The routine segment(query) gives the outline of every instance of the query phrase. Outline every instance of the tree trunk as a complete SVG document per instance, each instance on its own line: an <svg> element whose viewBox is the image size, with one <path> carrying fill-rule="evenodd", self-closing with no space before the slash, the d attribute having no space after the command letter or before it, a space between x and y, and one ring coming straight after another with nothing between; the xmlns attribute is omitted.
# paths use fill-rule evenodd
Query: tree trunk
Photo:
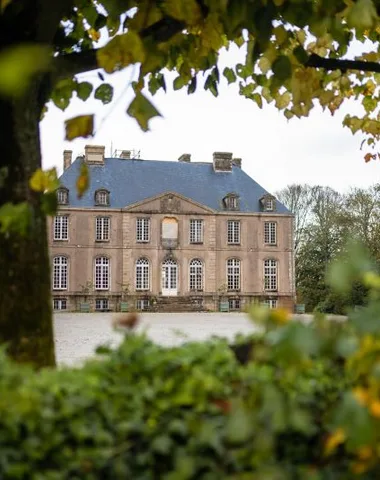
<svg viewBox="0 0 380 480"><path fill-rule="evenodd" d="M29 362L38 367L55 365L50 286L50 273L46 221L40 202L40 195L30 190L29 180L34 171L41 166L39 126L41 110L45 100L43 93L43 77L34 80L23 97L16 100L0 97L0 207L9 202L13 203L28 202L30 216L26 234L22 235L16 231L0 232L0 342L7 342L9 355L18 362Z"/></svg>

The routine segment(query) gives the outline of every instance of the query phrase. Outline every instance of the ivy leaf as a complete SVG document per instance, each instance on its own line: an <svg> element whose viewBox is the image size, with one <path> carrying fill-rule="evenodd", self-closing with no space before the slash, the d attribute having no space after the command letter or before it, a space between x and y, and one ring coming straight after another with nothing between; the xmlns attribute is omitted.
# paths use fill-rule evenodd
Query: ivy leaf
<svg viewBox="0 0 380 480"><path fill-rule="evenodd" d="M143 131L149 131L149 120L157 116L162 116L159 112L151 102L140 92L138 92L135 97L132 101L127 110L127 114L132 117L135 118L138 123Z"/></svg>
<svg viewBox="0 0 380 480"><path fill-rule="evenodd" d="M97 99L101 100L103 104L107 104L111 102L113 97L113 87L109 84L105 83L97 87L93 96Z"/></svg>
<svg viewBox="0 0 380 480"><path fill-rule="evenodd" d="M76 117L75 117L65 121L65 125L66 135L65 139L70 141L78 137L82 137L86 138L93 135L94 121L94 115L81 115Z"/></svg>
<svg viewBox="0 0 380 480"><path fill-rule="evenodd" d="M77 190L78 198L81 198L89 186L89 170L87 164L84 162L82 162L80 168L80 172L76 182L76 186Z"/></svg>
<svg viewBox="0 0 380 480"><path fill-rule="evenodd" d="M139 62L144 62L146 56L144 46L139 35L131 30L127 33L123 35L118 35L108 42L106 46L97 51L98 66L103 68L107 73L111 73L132 64Z"/></svg>
<svg viewBox="0 0 380 480"><path fill-rule="evenodd" d="M91 83L87 82L81 82L77 84L76 89L78 98L79 98L84 101L86 101L89 97L92 91L93 87Z"/></svg>
<svg viewBox="0 0 380 480"><path fill-rule="evenodd" d="M288 57L283 55L281 55L277 57L272 66L272 69L274 74L278 79L282 81L286 80L291 77L292 73L292 68L291 63Z"/></svg>

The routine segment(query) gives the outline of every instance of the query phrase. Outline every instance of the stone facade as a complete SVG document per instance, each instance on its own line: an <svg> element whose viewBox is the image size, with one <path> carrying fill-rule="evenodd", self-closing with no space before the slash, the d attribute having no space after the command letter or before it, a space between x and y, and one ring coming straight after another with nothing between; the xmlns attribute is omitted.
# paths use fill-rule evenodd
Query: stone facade
<svg viewBox="0 0 380 480"><path fill-rule="evenodd" d="M80 310L119 310L128 304L128 309L142 308L159 309L162 297L171 297L182 300L183 310L193 305L205 310L218 310L222 303L232 309L243 309L252 302L265 302L270 305L292 309L295 295L294 279L293 232L293 216L289 214L270 212L247 213L238 211L216 211L195 202L175 192L166 192L161 195L121 208L100 207L82 208L60 205L58 216L67 217L67 233L62 240L57 232L56 219L50 219L48 227L53 280L53 296L55 309ZM108 283L104 289L98 289L95 263L97 258L108 258ZM269 289L264 277L266 260L275 260L274 282ZM105 239L97 239L97 217L108 218L108 234ZM63 272L54 262L61 257L65 258L67 282L60 285L58 277ZM239 234L232 244L228 229L229 220L238 226ZM275 229L275 241L265 242L268 224ZM189 231L198 219L201 232L198 236ZM139 259L144 259L145 264L139 272L137 266ZM236 282L228 274L238 264L238 268L234 270ZM145 228L145 237L141 240L141 228ZM235 259L232 266L227 263L231 259ZM172 298L171 305L176 305Z"/></svg>

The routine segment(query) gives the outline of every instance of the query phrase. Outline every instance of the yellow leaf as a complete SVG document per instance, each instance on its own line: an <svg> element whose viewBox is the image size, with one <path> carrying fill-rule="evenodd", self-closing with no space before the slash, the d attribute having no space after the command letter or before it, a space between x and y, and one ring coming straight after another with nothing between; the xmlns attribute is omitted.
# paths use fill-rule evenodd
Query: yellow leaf
<svg viewBox="0 0 380 480"><path fill-rule="evenodd" d="M6 8L8 4L10 4L12 0L0 0L0 10L2 11L6 9L4 8Z"/></svg>
<svg viewBox="0 0 380 480"><path fill-rule="evenodd" d="M124 68L131 64L144 62L146 55L143 43L139 35L131 30L125 34L116 36L104 47L97 51L97 59L99 67L102 67L108 74Z"/></svg>
<svg viewBox="0 0 380 480"><path fill-rule="evenodd" d="M278 108L280 110L284 109L289 105L291 98L291 96L289 92L285 92L284 94L280 95L276 98L276 104L275 102L276 108Z"/></svg>
<svg viewBox="0 0 380 480"><path fill-rule="evenodd" d="M94 29L95 28L90 28L88 31L88 33L91 39L96 42L97 41L100 39L100 32Z"/></svg>
<svg viewBox="0 0 380 480"><path fill-rule="evenodd" d="M288 36L288 32L285 28L284 26L280 25L274 29L274 34L276 38L278 44L281 45L287 40Z"/></svg>
<svg viewBox="0 0 380 480"><path fill-rule="evenodd" d="M284 309L279 308L270 311L270 320L274 322L275 324L280 326L283 325L287 324L289 322L290 318L288 311Z"/></svg>
<svg viewBox="0 0 380 480"><path fill-rule="evenodd" d="M178 20L186 22L189 25L194 25L198 23L202 18L201 10L198 4L195 0L165 0L162 5L163 10L169 15L174 18Z"/></svg>
<svg viewBox="0 0 380 480"><path fill-rule="evenodd" d="M357 455L360 460L365 461L371 459L374 453L372 448L370 446L366 445L359 448L357 452Z"/></svg>
<svg viewBox="0 0 380 480"><path fill-rule="evenodd" d="M214 14L210 14L207 18L202 29L201 36L203 46L210 48L217 51L224 45L225 41L223 33L224 33L223 27L220 23L218 17Z"/></svg>
<svg viewBox="0 0 380 480"><path fill-rule="evenodd" d="M29 185L31 189L37 192L43 192L45 189L45 176L43 171L39 167L33 174L29 181Z"/></svg>
<svg viewBox="0 0 380 480"><path fill-rule="evenodd" d="M378 418L380 418L380 402L379 400L375 400L370 403L369 409L373 417Z"/></svg>
<svg viewBox="0 0 380 480"><path fill-rule="evenodd" d="M162 116L159 112L149 100L141 93L137 93L135 97L132 101L127 110L128 115L136 119L143 131L149 131L149 120L156 116Z"/></svg>
<svg viewBox="0 0 380 480"><path fill-rule="evenodd" d="M259 59L258 65L262 73L265 74L269 71L271 67L271 63L270 61L267 57L263 56Z"/></svg>
<svg viewBox="0 0 380 480"><path fill-rule="evenodd" d="M94 115L81 115L65 121L66 136L66 140L72 140L78 137L83 137L85 138L93 135L93 127Z"/></svg>
<svg viewBox="0 0 380 480"><path fill-rule="evenodd" d="M80 168L80 173L77 179L76 184L76 185L78 196L80 199L88 188L89 184L89 170L87 164L83 161Z"/></svg>
<svg viewBox="0 0 380 480"><path fill-rule="evenodd" d="M364 406L365 405L368 403L369 397L368 391L361 387L358 387L354 389L353 394L358 403Z"/></svg>
<svg viewBox="0 0 380 480"><path fill-rule="evenodd" d="M343 429L339 428L329 436L325 444L325 455L329 455L341 444L346 440L346 435Z"/></svg>

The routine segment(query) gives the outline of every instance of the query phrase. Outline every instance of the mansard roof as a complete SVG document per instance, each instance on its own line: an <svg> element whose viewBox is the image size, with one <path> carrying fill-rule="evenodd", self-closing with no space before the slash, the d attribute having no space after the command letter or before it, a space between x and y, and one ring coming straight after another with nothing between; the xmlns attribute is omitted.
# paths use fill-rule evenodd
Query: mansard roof
<svg viewBox="0 0 380 480"><path fill-rule="evenodd" d="M233 164L231 172L215 172L212 163L197 163L151 160L112 158L104 158L104 165L88 164L90 175L90 187L79 200L75 192L78 175L82 158L77 158L63 173L60 178L61 184L72 192L70 196L70 206L84 208L94 206L94 195L97 190L104 189L110 192L109 208L122 208L168 191L177 193L216 211L225 211L223 200L229 193L234 192L239 195L240 205L239 211L247 213L258 213L262 211L260 200L268 192L241 169ZM277 200L276 213L290 214L289 210Z"/></svg>

